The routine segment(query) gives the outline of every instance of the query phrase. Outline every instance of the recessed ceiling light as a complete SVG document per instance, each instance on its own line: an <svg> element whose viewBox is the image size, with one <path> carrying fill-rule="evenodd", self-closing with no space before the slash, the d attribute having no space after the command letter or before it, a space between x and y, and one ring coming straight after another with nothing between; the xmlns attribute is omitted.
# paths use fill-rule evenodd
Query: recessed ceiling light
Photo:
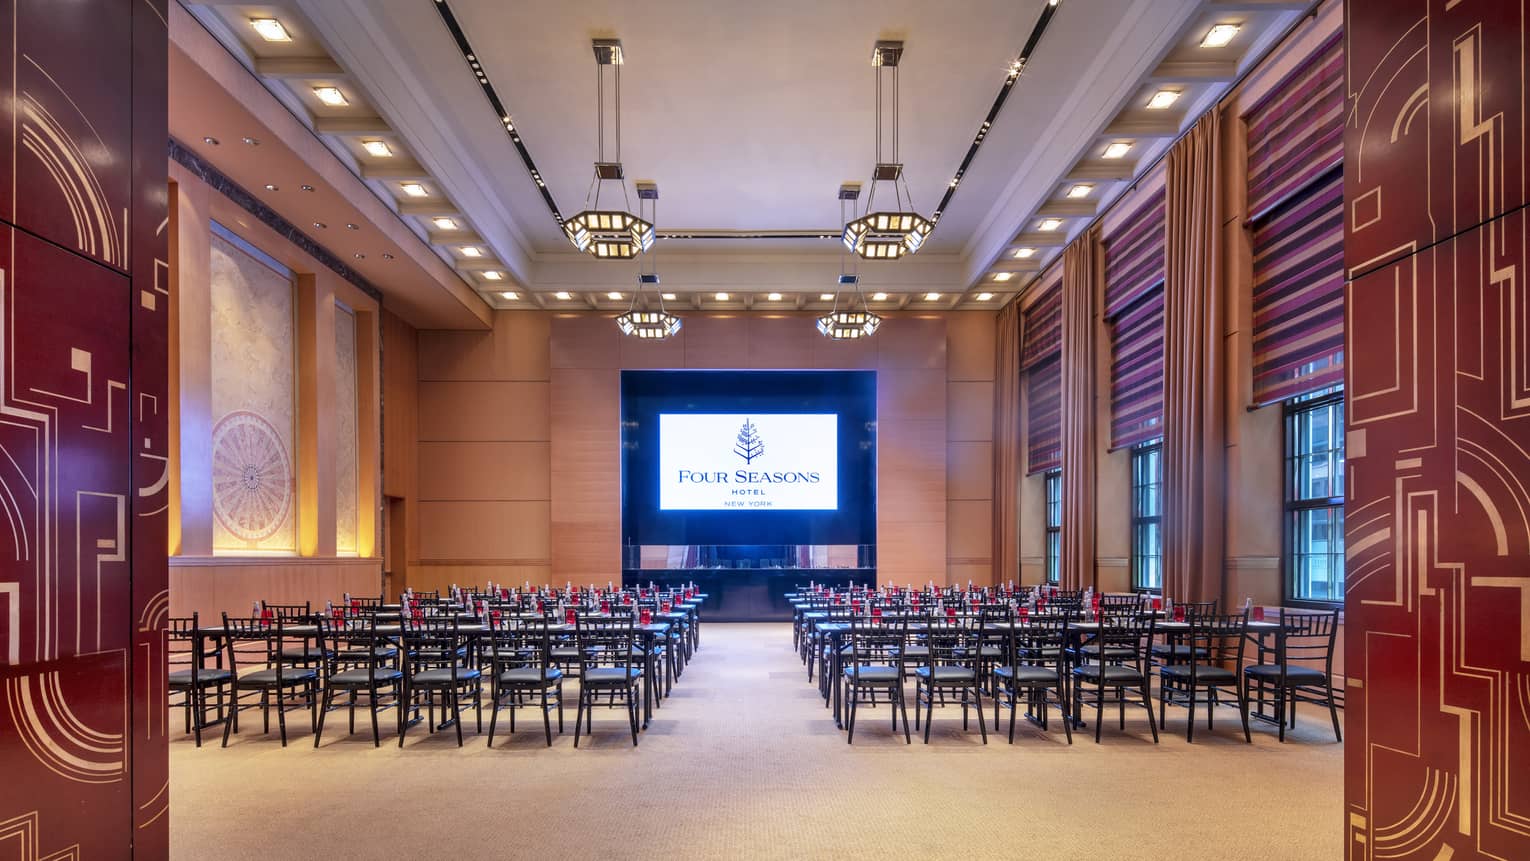
<svg viewBox="0 0 1530 861"><path fill-rule="evenodd" d="M1124 157L1130 150L1133 145L1129 142L1113 142L1108 144L1103 153L1103 158L1108 159L1118 159Z"/></svg>
<svg viewBox="0 0 1530 861"><path fill-rule="evenodd" d="M328 227L324 222L316 221L312 223L314 227L320 229L325 229Z"/></svg>
<svg viewBox="0 0 1530 861"><path fill-rule="evenodd" d="M1182 94L1176 90L1168 90L1166 89L1155 92L1147 104L1147 109L1165 109L1172 105L1179 97Z"/></svg>
<svg viewBox="0 0 1530 861"><path fill-rule="evenodd" d="M252 27L266 42L286 42L291 40L290 35L281 22L274 18L253 18L249 20Z"/></svg>
<svg viewBox="0 0 1530 861"><path fill-rule="evenodd" d="M556 299L561 300L567 300L571 298L571 294L565 291L559 291L554 294Z"/></svg>
<svg viewBox="0 0 1530 861"><path fill-rule="evenodd" d="M619 300L623 297L621 293L616 291L612 291L607 294L608 299L615 300Z"/></svg>
<svg viewBox="0 0 1530 861"><path fill-rule="evenodd" d="M387 143L381 140L367 140L362 142L363 149L369 154L375 157L383 158L392 157L393 152Z"/></svg>
<svg viewBox="0 0 1530 861"><path fill-rule="evenodd" d="M990 300L993 296L993 294L988 292L982 292L977 295L976 299L979 301L986 301Z"/></svg>
<svg viewBox="0 0 1530 861"><path fill-rule="evenodd" d="M204 136L203 140L206 144L214 146L220 145L220 141L216 138L211 136Z"/></svg>
<svg viewBox="0 0 1530 861"><path fill-rule="evenodd" d="M458 225L454 218L447 217L436 217L431 220L435 227L441 230L453 231L458 229Z"/></svg>
<svg viewBox="0 0 1530 861"><path fill-rule="evenodd" d="M727 292L719 292L715 294L715 299L718 301L728 301L730 297Z"/></svg>
<svg viewBox="0 0 1530 861"><path fill-rule="evenodd" d="M1200 43L1201 47L1214 48L1223 47L1230 43L1240 29L1240 25L1232 23L1221 23L1212 26Z"/></svg>
<svg viewBox="0 0 1530 861"><path fill-rule="evenodd" d="M875 301L884 301L888 298L888 294L884 292L877 292L872 295L872 299Z"/></svg>
<svg viewBox="0 0 1530 861"><path fill-rule="evenodd" d="M274 184L268 183L263 187L268 191L278 191L279 187Z"/></svg>
<svg viewBox="0 0 1530 861"><path fill-rule="evenodd" d="M941 298L942 293L936 292L929 292L924 295L924 299L927 301L935 301Z"/></svg>
<svg viewBox="0 0 1530 861"><path fill-rule="evenodd" d="M346 228L350 230L359 230L358 224L352 223L347 223Z"/></svg>
<svg viewBox="0 0 1530 861"><path fill-rule="evenodd" d="M498 294L504 299L513 301L518 299L518 294L513 291L505 291Z"/></svg>
<svg viewBox="0 0 1530 861"><path fill-rule="evenodd" d="M674 301L676 298L676 294L672 293L663 293L661 298L667 301Z"/></svg>
<svg viewBox="0 0 1530 861"><path fill-rule="evenodd" d="M1063 223L1061 219L1053 218L1042 219L1038 226L1040 231L1049 232L1057 230Z"/></svg>
<svg viewBox="0 0 1530 861"><path fill-rule="evenodd" d="M401 184L401 189L407 196L414 197L425 197L430 194L422 184L415 182Z"/></svg>
<svg viewBox="0 0 1530 861"><path fill-rule="evenodd" d="M242 142L250 146L260 146L260 140L250 136L246 136L242 138Z"/></svg>
<svg viewBox="0 0 1530 861"><path fill-rule="evenodd" d="M1014 273L1005 271L1005 272L995 272L992 279L996 282L1007 282L1013 277Z"/></svg>
<svg viewBox="0 0 1530 861"><path fill-rule="evenodd" d="M1017 249L1013 254L1013 257L1017 259L1027 259L1033 256L1037 251L1033 248L1026 247Z"/></svg>
<svg viewBox="0 0 1530 861"><path fill-rule="evenodd" d="M304 192L311 192L315 191L314 186L308 184L304 184L300 186L300 190Z"/></svg>
<svg viewBox="0 0 1530 861"><path fill-rule="evenodd" d="M1093 185L1089 184L1077 184L1068 189L1067 196L1070 198L1082 198L1088 196L1093 189Z"/></svg>
<svg viewBox="0 0 1530 861"><path fill-rule="evenodd" d="M824 293L819 296L820 301L830 301L835 298L834 294Z"/></svg>
<svg viewBox="0 0 1530 861"><path fill-rule="evenodd" d="M357 259L365 259L365 254L361 252L356 252L353 256Z"/></svg>
<svg viewBox="0 0 1530 861"><path fill-rule="evenodd" d="M323 104L333 107L340 107L348 105L348 101L345 96L336 86L321 86L312 88L314 94Z"/></svg>
<svg viewBox="0 0 1530 861"><path fill-rule="evenodd" d="M471 258L476 258L482 255L481 249L475 246L465 246L460 247L460 251L463 256Z"/></svg>
<svg viewBox="0 0 1530 861"><path fill-rule="evenodd" d="M387 252L381 254L382 258L386 260L390 260L394 259L394 255Z"/></svg>
<svg viewBox="0 0 1530 861"><path fill-rule="evenodd" d="M494 281L498 281L503 279L503 273L496 270L488 270L481 273L482 277L487 280Z"/></svg>
<svg viewBox="0 0 1530 861"><path fill-rule="evenodd" d="M783 295L777 292L772 292L767 295L767 301L780 301Z"/></svg>

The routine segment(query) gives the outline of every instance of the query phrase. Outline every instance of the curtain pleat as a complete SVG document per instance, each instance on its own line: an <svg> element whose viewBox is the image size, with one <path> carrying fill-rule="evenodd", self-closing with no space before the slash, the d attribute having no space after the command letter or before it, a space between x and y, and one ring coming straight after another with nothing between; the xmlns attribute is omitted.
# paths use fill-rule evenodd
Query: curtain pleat
<svg viewBox="0 0 1530 861"><path fill-rule="evenodd" d="M993 583L1001 584L1011 579L1019 580L1018 513L1019 480L1021 473L1021 379L1020 360L1022 324L1019 302L1010 303L999 312L997 319L993 448L993 548L992 553Z"/></svg>
<svg viewBox="0 0 1530 861"><path fill-rule="evenodd" d="M1224 578L1225 416L1224 304L1219 285L1221 267L1220 110L1211 110L1169 151L1167 168L1165 311L1163 492L1164 508L1164 594L1180 602L1222 599Z"/></svg>
<svg viewBox="0 0 1530 861"><path fill-rule="evenodd" d="M1061 326L1061 458L1063 466L1061 481L1061 548L1059 578L1062 588L1077 589L1095 584L1096 383L1096 333L1098 324L1096 298L1100 290L1103 271L1103 252L1098 224L1070 243L1064 251Z"/></svg>

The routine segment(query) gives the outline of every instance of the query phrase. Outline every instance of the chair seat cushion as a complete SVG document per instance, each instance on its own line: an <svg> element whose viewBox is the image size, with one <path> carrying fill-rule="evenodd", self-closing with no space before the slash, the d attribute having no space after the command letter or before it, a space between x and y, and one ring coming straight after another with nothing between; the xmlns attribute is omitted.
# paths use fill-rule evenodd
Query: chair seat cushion
<svg viewBox="0 0 1530 861"><path fill-rule="evenodd" d="M398 651L396 647L382 645L369 650L365 648L341 649L337 656L342 661L349 661L366 660L370 657L385 659L395 657Z"/></svg>
<svg viewBox="0 0 1530 861"><path fill-rule="evenodd" d="M536 667L524 667L503 671L498 677L501 683L522 685L540 683L543 678L543 671ZM545 678L548 683L553 683L561 680L563 674L561 670L550 666L545 671Z"/></svg>
<svg viewBox="0 0 1530 861"><path fill-rule="evenodd" d="M411 684L428 685L450 684L452 680L452 669L448 667L439 667L421 671L412 675L410 679ZM467 667L456 667L456 678L459 683L477 680L481 675L478 669Z"/></svg>
<svg viewBox="0 0 1530 861"><path fill-rule="evenodd" d="M321 646L308 646L306 647L290 647L282 649L280 653L281 659L289 661L304 660L317 660L326 657L330 652Z"/></svg>
<svg viewBox="0 0 1530 861"><path fill-rule="evenodd" d="M1286 679L1289 684L1304 685L1327 685L1327 677L1321 670L1299 665L1286 664ZM1261 664L1246 667L1244 671L1249 676L1265 681L1274 682L1278 681L1281 670L1281 664Z"/></svg>
<svg viewBox="0 0 1530 861"><path fill-rule="evenodd" d="M847 678L856 679L863 683L875 683L879 684L894 683L899 680L900 672L898 668L890 666L861 666L844 668L844 674Z"/></svg>
<svg viewBox="0 0 1530 861"><path fill-rule="evenodd" d="M1196 680L1200 683L1219 684L1234 684L1237 680L1236 674L1232 671L1222 667L1203 664L1194 664L1193 668ZM1192 664L1175 664L1165 666L1160 669L1161 675L1187 681L1192 675Z"/></svg>
<svg viewBox="0 0 1530 861"><path fill-rule="evenodd" d="M196 670L196 684L200 686L215 685L224 683L232 678L232 673L228 669L208 668ZM171 671L168 677L171 687L191 687L193 682L192 669Z"/></svg>
<svg viewBox="0 0 1530 861"><path fill-rule="evenodd" d="M581 657L581 651L576 647L556 647L550 650L553 658L557 659L576 660Z"/></svg>
<svg viewBox="0 0 1530 861"><path fill-rule="evenodd" d="M1013 667L999 667L994 670L996 676L1021 684L1033 685L1038 684L1056 683L1058 679L1057 670L1044 667L1020 665Z"/></svg>
<svg viewBox="0 0 1530 861"><path fill-rule="evenodd" d="M955 683L975 680L976 675L974 670L970 668L957 666L937 666L932 668L928 667L920 667L914 672L922 678L930 679L933 671L933 681L940 683Z"/></svg>
<svg viewBox="0 0 1530 861"><path fill-rule="evenodd" d="M367 687L371 682L372 677L367 669L351 669L336 673L328 679L328 683L333 686L354 687ZM375 678L378 684L387 684L402 678L402 673L396 669L379 667L375 672Z"/></svg>
<svg viewBox="0 0 1530 861"><path fill-rule="evenodd" d="M641 677L641 670L634 668L612 667L595 667L584 671L582 678L582 683L588 685L610 685L633 681Z"/></svg>
<svg viewBox="0 0 1530 861"><path fill-rule="evenodd" d="M1078 667L1073 670L1074 675L1088 682L1096 682L1103 677L1104 682L1114 684L1128 684L1141 683L1143 677L1135 668L1122 666L1090 664Z"/></svg>
<svg viewBox="0 0 1530 861"><path fill-rule="evenodd" d="M930 654L928 646L922 645L911 645L901 649L901 654L906 657L926 657Z"/></svg>
<svg viewBox="0 0 1530 861"><path fill-rule="evenodd" d="M278 670L274 668L257 670L239 677L238 682L243 685L266 686L275 686L278 682ZM280 672L281 685L290 685L310 682L317 679L317 671L310 668L283 668Z"/></svg>

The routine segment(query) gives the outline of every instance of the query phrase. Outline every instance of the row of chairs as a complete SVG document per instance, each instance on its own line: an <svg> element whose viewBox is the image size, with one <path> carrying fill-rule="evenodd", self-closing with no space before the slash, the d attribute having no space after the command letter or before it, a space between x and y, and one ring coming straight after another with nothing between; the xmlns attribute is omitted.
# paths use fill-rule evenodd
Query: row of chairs
<svg viewBox="0 0 1530 861"><path fill-rule="evenodd" d="M836 647L841 668L838 680L848 711L847 742L852 742L858 706L884 699L894 708L893 730L902 714L905 738L909 740L905 698L907 679L914 680L915 730L922 722L927 743L935 704L961 706L964 731L969 725L969 709L976 713L985 744L988 736L982 712L985 693L992 698L995 724L1001 707L1010 709L1009 739L1012 744L1016 718L1022 709L1045 729L1053 707L1060 711L1068 741L1083 709L1093 705L1096 741L1100 740L1104 707L1115 704L1122 730L1127 706L1145 708L1155 743L1169 704L1187 707L1186 741L1193 741L1197 706L1205 707L1209 729L1215 708L1227 695L1237 702L1246 741L1250 741L1249 704L1272 707L1282 742L1300 701L1327 707L1337 740L1342 740L1332 670L1338 612L1282 613L1274 626L1275 648L1266 648L1250 635L1248 613L1220 614L1211 603L1189 607L1186 630L1162 636L1155 613L1101 613L1099 622L1086 633L1074 627L1081 620L1078 609L1056 610L1019 619L1012 607L984 609L975 614L853 614L842 637L825 638L825 666L832 666ZM1155 668L1159 683L1156 719L1151 690Z"/></svg>
<svg viewBox="0 0 1530 861"><path fill-rule="evenodd" d="M437 730L436 712L440 709L441 727L454 726L460 747L464 706L472 706L480 733L485 690L491 707L488 743L492 747L501 711L508 710L512 733L519 708L541 710L547 744L552 743L551 712L557 711L560 734L564 730L563 681L574 678L580 681L574 745L599 704L626 709L635 745L638 732L639 684L650 669L655 671L653 705L667 694L681 668L685 628L641 636L630 615L576 614L572 628L550 619L518 619L496 612L488 616L489 626L463 622L452 611L411 613L387 630L381 630L375 612L348 618L318 614L304 617L277 607L270 617L223 617L221 628L202 628L199 616L171 619L172 657L170 688L199 747L203 728L223 723L223 746L239 728L239 712L260 707L265 732L270 732L270 711L275 708L282 745L287 743L286 712L296 707L310 710L315 746L321 743L326 716L344 697L353 734L358 703L370 712L374 745L380 745L379 711L396 710L398 744L402 747L411 712L417 719L422 708L431 731Z"/></svg>

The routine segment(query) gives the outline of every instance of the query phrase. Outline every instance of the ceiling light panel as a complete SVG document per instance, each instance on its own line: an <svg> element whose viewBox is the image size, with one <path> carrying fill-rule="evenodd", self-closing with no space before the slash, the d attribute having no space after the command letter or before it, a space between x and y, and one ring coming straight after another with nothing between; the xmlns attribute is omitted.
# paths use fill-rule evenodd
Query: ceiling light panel
<svg viewBox="0 0 1530 861"><path fill-rule="evenodd" d="M1055 231L1060 228L1063 223L1061 219L1055 218L1047 218L1040 221L1038 225L1039 230L1045 232L1050 232Z"/></svg>
<svg viewBox="0 0 1530 861"><path fill-rule="evenodd" d="M1158 110L1166 109L1175 103L1181 94L1179 91L1166 89L1155 92L1147 104L1147 109Z"/></svg>
<svg viewBox="0 0 1530 861"><path fill-rule="evenodd" d="M441 216L433 218L432 223L437 229L445 231L454 231L459 229L458 223L454 218Z"/></svg>
<svg viewBox="0 0 1530 861"><path fill-rule="evenodd" d="M1241 29L1241 25L1234 23L1220 23L1211 27L1200 43L1201 48L1217 48L1224 47L1230 43Z"/></svg>
<svg viewBox="0 0 1530 861"><path fill-rule="evenodd" d="M429 196L429 192L422 184L415 182L401 184L400 188L405 195L415 198L423 198Z"/></svg>
<svg viewBox="0 0 1530 861"><path fill-rule="evenodd" d="M264 40L268 42L291 42L291 37L284 25L276 18L251 18L250 24L257 34Z"/></svg>
<svg viewBox="0 0 1530 861"><path fill-rule="evenodd" d="M1093 186L1089 184L1076 184L1069 189L1067 193L1067 197L1076 199L1086 197L1091 193Z"/></svg>
<svg viewBox="0 0 1530 861"><path fill-rule="evenodd" d="M459 249L462 255L469 258L477 258L482 256L482 250L476 246L464 246Z"/></svg>
<svg viewBox="0 0 1530 861"><path fill-rule="evenodd" d="M311 88L315 96L325 106L336 107L348 106L349 102L341 90L333 86L319 86Z"/></svg>
<svg viewBox="0 0 1530 861"><path fill-rule="evenodd" d="M1010 272L995 272L992 279L996 282L1007 282L1013 278L1014 273Z"/></svg>
<svg viewBox="0 0 1530 861"><path fill-rule="evenodd" d="M492 281L500 281L504 277L502 272L495 270L489 270L481 273L484 279Z"/></svg>
<svg viewBox="0 0 1530 861"><path fill-rule="evenodd" d="M993 294L988 292L982 292L977 295L976 298L979 301L986 301L990 300L993 296Z"/></svg>
<svg viewBox="0 0 1530 861"><path fill-rule="evenodd" d="M504 291L499 294L503 299L510 300L518 300L518 293L511 291Z"/></svg>
<svg viewBox="0 0 1530 861"><path fill-rule="evenodd" d="M1028 259L1034 256L1037 250L1029 247L1015 249L1015 251L1012 256L1017 259Z"/></svg>
<svg viewBox="0 0 1530 861"><path fill-rule="evenodd" d="M1103 151L1102 157L1106 159L1119 159L1125 157L1132 148L1131 142L1121 142L1119 141L1108 144Z"/></svg>
<svg viewBox="0 0 1530 861"><path fill-rule="evenodd" d="M364 140L361 145L365 152L374 157L381 158L388 158L393 156L394 154L391 148L385 141L379 140Z"/></svg>

